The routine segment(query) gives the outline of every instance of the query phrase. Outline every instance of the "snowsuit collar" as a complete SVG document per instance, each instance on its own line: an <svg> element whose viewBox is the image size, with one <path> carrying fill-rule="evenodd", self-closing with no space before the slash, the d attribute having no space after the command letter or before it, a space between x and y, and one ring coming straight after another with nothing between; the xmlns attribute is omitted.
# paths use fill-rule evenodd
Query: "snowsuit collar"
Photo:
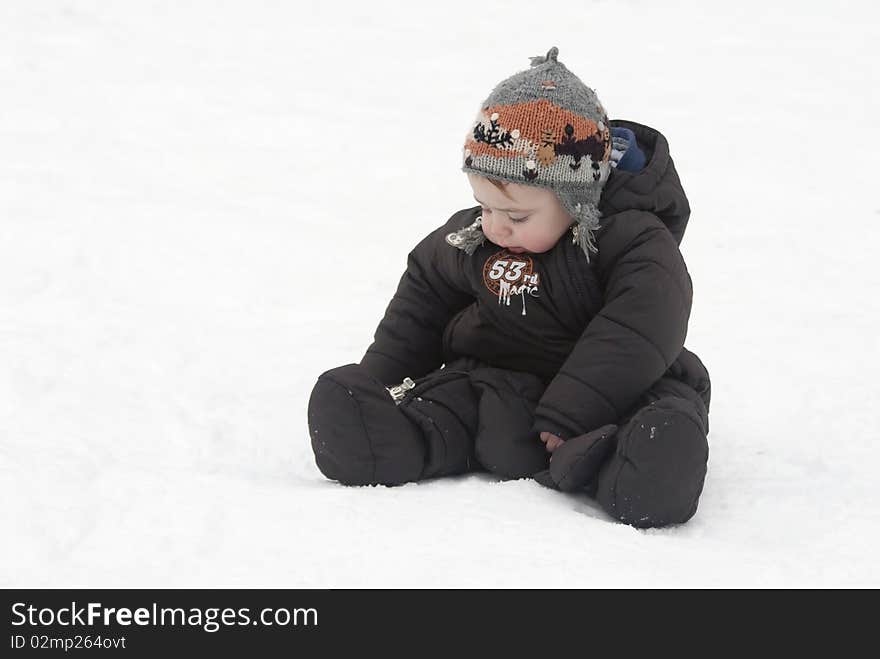
<svg viewBox="0 0 880 659"><path fill-rule="evenodd" d="M637 142L636 136L632 130L622 127L611 127L612 141L611 161L612 167L616 167L623 171L638 172L645 165L646 159Z"/></svg>

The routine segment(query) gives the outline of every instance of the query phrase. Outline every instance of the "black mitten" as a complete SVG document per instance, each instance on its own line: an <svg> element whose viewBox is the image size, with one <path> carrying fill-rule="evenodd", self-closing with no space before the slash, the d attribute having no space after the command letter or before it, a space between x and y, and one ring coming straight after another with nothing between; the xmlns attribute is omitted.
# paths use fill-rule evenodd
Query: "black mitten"
<svg viewBox="0 0 880 659"><path fill-rule="evenodd" d="M540 484L563 491L570 492L588 489L594 485L601 467L613 452L616 445L616 433L618 426L614 424L608 424L588 433L577 436L567 440L552 453L548 469L533 476Z"/></svg>

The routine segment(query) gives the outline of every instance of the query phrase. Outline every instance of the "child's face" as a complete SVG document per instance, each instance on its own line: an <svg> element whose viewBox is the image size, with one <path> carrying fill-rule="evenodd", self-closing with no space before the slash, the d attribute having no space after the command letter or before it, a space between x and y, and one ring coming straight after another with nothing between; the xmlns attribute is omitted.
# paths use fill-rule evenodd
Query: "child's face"
<svg viewBox="0 0 880 659"><path fill-rule="evenodd" d="M515 253L529 252L538 253L547 251L555 245L572 223L573 219L564 209L555 193L548 189L507 182L503 185L507 196L486 178L472 173L467 173L475 198L482 207L482 230L490 241Z"/></svg>

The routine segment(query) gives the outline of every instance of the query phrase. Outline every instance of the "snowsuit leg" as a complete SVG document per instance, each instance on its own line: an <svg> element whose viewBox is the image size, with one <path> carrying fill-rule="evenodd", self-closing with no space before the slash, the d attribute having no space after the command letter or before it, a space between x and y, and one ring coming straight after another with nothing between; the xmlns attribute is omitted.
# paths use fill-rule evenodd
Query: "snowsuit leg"
<svg viewBox="0 0 880 659"><path fill-rule="evenodd" d="M640 528L685 522L694 514L706 474L708 417L710 389L708 374L697 357L685 350L668 372L645 393L631 412L618 422L566 441L550 458L532 428L534 410L545 388L539 378L531 374L491 367L472 358L460 358L416 381L416 386L396 405L385 385L355 363L329 370L320 376L309 401L309 427L317 466L329 478L350 485L380 484L391 485L485 469L504 478L535 477L540 483L568 491L584 491L595 498L612 517Z"/></svg>
<svg viewBox="0 0 880 659"><path fill-rule="evenodd" d="M536 432L531 430L534 420L534 413L545 387L540 378L529 373L485 366L471 370L471 381L479 397L478 408L479 427L475 439L475 451L478 462L487 470L505 479L514 479L530 477L548 467L550 457Z"/></svg>
<svg viewBox="0 0 880 659"><path fill-rule="evenodd" d="M595 487L595 498L610 516L638 528L657 527L686 522L695 514L707 471L710 386L708 372L695 354L685 350L665 375L647 391L631 413L620 422L614 452L601 468Z"/></svg>
<svg viewBox="0 0 880 659"><path fill-rule="evenodd" d="M607 513L616 519L637 527L656 527L685 522L695 513L707 470L708 448L708 413L710 398L710 383L708 373L699 358L689 351L685 349L663 377L651 386L627 414L617 422L569 439L554 452L548 469L535 477L541 484L570 492L584 492L597 499Z"/></svg>
<svg viewBox="0 0 880 659"><path fill-rule="evenodd" d="M327 478L351 485L377 484L392 485L485 469L503 478L523 478L547 468L549 457L536 434L530 431L534 410L543 391L543 383L535 375L491 367L473 358L461 357L417 380L415 386L396 404L386 386L356 363L329 370L320 376L310 398L308 416L312 447L318 467Z"/></svg>

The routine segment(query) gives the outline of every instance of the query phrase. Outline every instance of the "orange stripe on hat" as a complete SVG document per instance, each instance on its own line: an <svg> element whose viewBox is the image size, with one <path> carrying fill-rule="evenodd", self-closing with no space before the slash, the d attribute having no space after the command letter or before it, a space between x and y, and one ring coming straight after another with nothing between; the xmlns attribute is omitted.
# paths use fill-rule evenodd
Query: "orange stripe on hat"
<svg viewBox="0 0 880 659"><path fill-rule="evenodd" d="M519 130L520 136L538 144L545 142L546 131L552 132L554 142L560 142L565 133L565 125L571 125L574 130L573 138L577 140L584 139L601 132L596 123L590 119L559 107L544 98L519 104L490 106L484 109L487 118L497 111L499 124L507 130Z"/></svg>

